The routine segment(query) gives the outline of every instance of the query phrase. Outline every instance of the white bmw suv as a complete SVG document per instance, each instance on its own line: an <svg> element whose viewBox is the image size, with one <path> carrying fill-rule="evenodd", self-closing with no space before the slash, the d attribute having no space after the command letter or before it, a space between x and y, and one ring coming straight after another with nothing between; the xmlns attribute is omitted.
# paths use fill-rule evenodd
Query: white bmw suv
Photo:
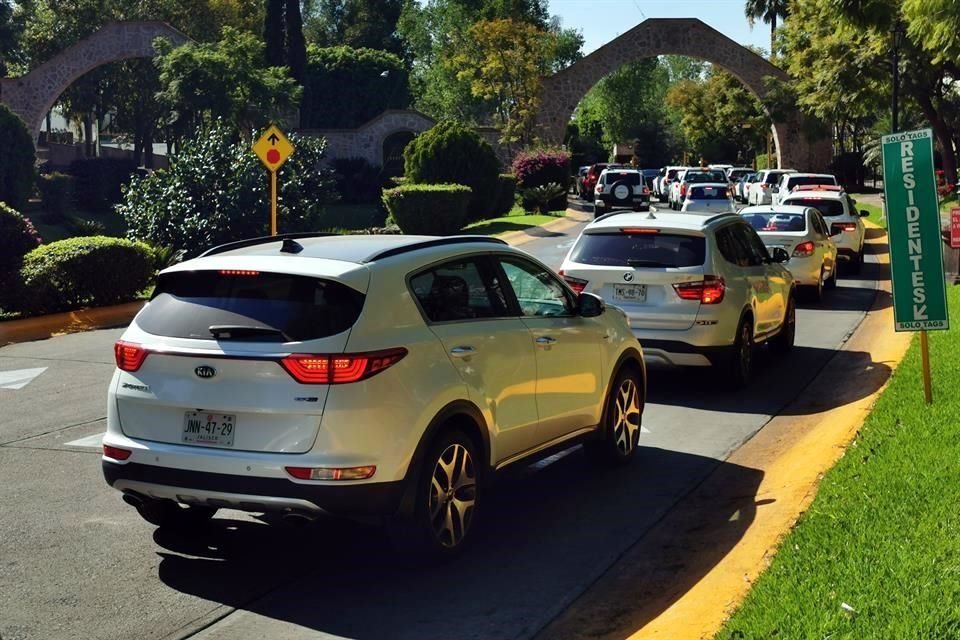
<svg viewBox="0 0 960 640"><path fill-rule="evenodd" d="M623 309L648 361L680 366L716 366L733 387L743 386L752 378L754 346L768 341L780 352L790 351L794 343L796 311L794 278L783 264L790 256L782 249L775 249L771 258L761 239L747 221L734 213L706 214L659 212L654 214L610 213L587 225L561 265L561 273L574 290L597 293L608 302Z"/></svg>
<svg viewBox="0 0 960 640"><path fill-rule="evenodd" d="M596 459L622 464L636 451L645 397L646 374L641 349L623 314L593 295L575 293L543 264L498 240L482 237L352 236L307 238L302 235L230 243L161 272L154 295L114 346L117 367L108 391L108 424L101 458L105 478L147 521L162 526L196 526L222 508L281 513L309 520L322 513L383 516L404 542L431 555L452 555L468 540L493 471L581 441Z"/></svg>

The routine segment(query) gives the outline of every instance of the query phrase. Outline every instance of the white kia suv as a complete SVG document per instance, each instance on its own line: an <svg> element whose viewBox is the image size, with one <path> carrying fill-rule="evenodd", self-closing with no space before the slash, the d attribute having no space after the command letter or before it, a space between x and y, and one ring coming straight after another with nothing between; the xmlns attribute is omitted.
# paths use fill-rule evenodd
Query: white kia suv
<svg viewBox="0 0 960 640"><path fill-rule="evenodd" d="M857 212L856 201L840 188L826 185L813 185L808 187L802 186L798 187L782 201L784 205L812 207L818 209L829 226L831 237L837 248L839 256L845 260L852 273L859 273L864 262L865 228L862 218L870 214L865 210Z"/></svg>
<svg viewBox="0 0 960 640"><path fill-rule="evenodd" d="M646 392L643 354L622 313L591 294L577 294L539 261L490 237L353 236L307 237L301 234L230 243L162 271L152 298L115 345L116 370L109 388L102 465L106 480L151 524L182 527L199 525L221 508L280 513L311 520L321 513L383 517L400 539L433 556L456 553L470 536L493 471L582 441L594 457L613 463L626 462L636 450Z"/></svg>
<svg viewBox="0 0 960 640"><path fill-rule="evenodd" d="M597 294L624 311L648 361L681 366L717 366L727 381L736 387L745 385L752 375L754 346L769 341L779 352L789 351L794 342L795 328L794 279L782 263L790 258L783 249L774 250L772 258L756 232L742 217L732 213L710 215L666 212L641 214L609 213L586 226L562 263L561 274L574 289Z"/></svg>

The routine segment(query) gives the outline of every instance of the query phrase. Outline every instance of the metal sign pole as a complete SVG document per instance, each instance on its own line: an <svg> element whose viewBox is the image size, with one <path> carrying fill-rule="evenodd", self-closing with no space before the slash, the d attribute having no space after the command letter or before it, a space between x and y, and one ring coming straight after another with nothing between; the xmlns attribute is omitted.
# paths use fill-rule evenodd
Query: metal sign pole
<svg viewBox="0 0 960 640"><path fill-rule="evenodd" d="M271 181L271 235L277 235L277 171L270 171Z"/></svg>

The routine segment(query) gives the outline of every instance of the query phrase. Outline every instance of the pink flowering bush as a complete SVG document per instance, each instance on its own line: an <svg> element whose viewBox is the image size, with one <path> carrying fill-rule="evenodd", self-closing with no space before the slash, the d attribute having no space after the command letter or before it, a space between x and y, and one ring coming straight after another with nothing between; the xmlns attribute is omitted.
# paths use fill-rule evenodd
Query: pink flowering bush
<svg viewBox="0 0 960 640"><path fill-rule="evenodd" d="M19 268L23 256L41 244L42 240L31 221L4 203L0 203L0 272L8 271Z"/></svg>
<svg viewBox="0 0 960 640"><path fill-rule="evenodd" d="M548 204L550 210L566 209L566 194L571 182L570 154L566 151L561 149L534 149L521 152L514 159L512 169L517 181L517 188L523 197L523 207L527 210L539 208L531 190L551 184L556 184L562 186L563 192Z"/></svg>

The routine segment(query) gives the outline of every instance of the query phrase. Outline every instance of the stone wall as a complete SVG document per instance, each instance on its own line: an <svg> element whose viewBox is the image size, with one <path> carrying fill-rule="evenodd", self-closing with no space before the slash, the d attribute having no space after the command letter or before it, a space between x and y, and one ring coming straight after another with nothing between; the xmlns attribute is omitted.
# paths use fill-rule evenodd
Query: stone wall
<svg viewBox="0 0 960 640"><path fill-rule="evenodd" d="M383 166L383 143L390 135L402 131L409 131L416 134L431 128L436 122L431 118L414 110L388 110L356 129L306 129L299 131L304 135L323 137L327 140L325 159L328 163L337 158L351 158L358 157L366 159L372 165Z"/></svg>

